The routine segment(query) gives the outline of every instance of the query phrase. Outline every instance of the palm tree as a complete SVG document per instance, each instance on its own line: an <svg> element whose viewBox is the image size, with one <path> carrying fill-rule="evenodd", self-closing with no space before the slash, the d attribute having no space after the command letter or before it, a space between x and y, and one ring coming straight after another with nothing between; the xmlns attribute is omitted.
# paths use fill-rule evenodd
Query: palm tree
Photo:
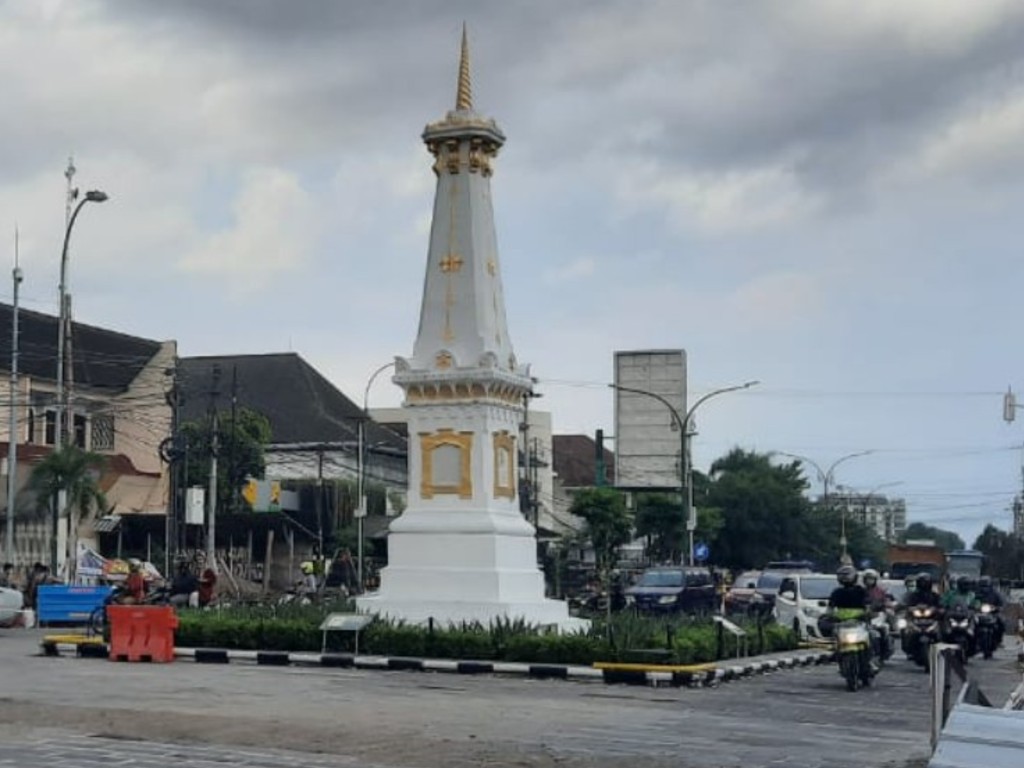
<svg viewBox="0 0 1024 768"><path fill-rule="evenodd" d="M63 490L66 495L66 506L69 522L69 580L73 580L77 554L77 536L79 523L88 515L96 511L106 511L108 507L107 501L98 484L99 472L106 460L102 455L82 450L76 446L69 445L54 451L33 467L29 480L29 487L36 493L37 505L42 509L48 508Z"/></svg>

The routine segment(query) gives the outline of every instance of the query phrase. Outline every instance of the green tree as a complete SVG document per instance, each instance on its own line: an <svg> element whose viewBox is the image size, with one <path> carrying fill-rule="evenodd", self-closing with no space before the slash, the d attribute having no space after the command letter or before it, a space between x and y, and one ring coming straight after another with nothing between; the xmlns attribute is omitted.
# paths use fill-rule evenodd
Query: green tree
<svg viewBox="0 0 1024 768"><path fill-rule="evenodd" d="M617 565L620 547L630 542L633 534L633 522L621 492L607 487L582 489L574 497L570 511L585 521L587 535L594 549L596 564L599 572L607 576Z"/></svg>
<svg viewBox="0 0 1024 768"><path fill-rule="evenodd" d="M908 525L901 537L902 541L921 539L932 540L941 548L947 552L966 548L964 540L954 532L919 522L915 522Z"/></svg>
<svg viewBox="0 0 1024 768"><path fill-rule="evenodd" d="M652 561L662 563L669 562L678 563L686 543L686 527L680 502L668 494L650 493L639 493L636 498L636 535L648 538L647 555Z"/></svg>
<svg viewBox="0 0 1024 768"><path fill-rule="evenodd" d="M218 461L217 470L217 507L226 511L240 509L245 503L241 496L241 490L248 478L263 479L265 472L265 445L271 440L271 429L268 419L257 411L243 407L236 409L236 419L229 410L218 413L217 424ZM208 487L213 430L209 418L184 423L180 430L187 444L186 483Z"/></svg>
<svg viewBox="0 0 1024 768"><path fill-rule="evenodd" d="M780 465L771 464L770 455L736 449L712 463L709 481L703 489L694 482L695 504L700 508L717 510L721 526L710 544L715 563L736 569L759 567L774 559L803 556L808 532L809 504L803 493L807 486L798 462Z"/></svg>
<svg viewBox="0 0 1024 768"><path fill-rule="evenodd" d="M610 487L596 487L579 491L573 499L570 512L585 521L587 535L594 550L598 576L604 594L610 597L606 601L606 616L610 633L612 572L618 563L619 548L630 541L633 535L633 521L622 493Z"/></svg>
<svg viewBox="0 0 1024 768"><path fill-rule="evenodd" d="M1024 579L1024 540L1007 532L997 528L993 524L988 524L974 542L973 548L981 552L985 556L984 567L984 573L1000 579L1019 580Z"/></svg>
<svg viewBox="0 0 1024 768"><path fill-rule="evenodd" d="M97 512L106 512L108 508L107 500L99 485L99 478L106 458L95 453L85 451L73 445L68 445L52 452L33 467L28 483L29 487L36 495L37 504L41 511L49 509L61 492L64 492L69 534L68 541L69 578L74 579L77 560L78 527L86 517Z"/></svg>

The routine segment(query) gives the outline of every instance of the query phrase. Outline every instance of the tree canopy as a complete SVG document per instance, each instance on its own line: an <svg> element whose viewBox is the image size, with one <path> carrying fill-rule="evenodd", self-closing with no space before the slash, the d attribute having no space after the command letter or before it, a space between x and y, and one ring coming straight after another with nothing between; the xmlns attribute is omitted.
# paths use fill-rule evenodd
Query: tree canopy
<svg viewBox="0 0 1024 768"><path fill-rule="evenodd" d="M28 484L35 493L38 507L42 509L48 508L62 490L66 496L65 502L68 519L68 559L70 575L74 577L74 568L77 561L77 534L79 523L89 515L106 512L109 504L99 486L99 477L106 460L102 455L83 450L73 445L67 445L52 452L33 467Z"/></svg>
<svg viewBox="0 0 1024 768"><path fill-rule="evenodd" d="M975 541L973 548L985 555L984 572L996 578L1014 580L1024 580L1024 539L997 528L989 523Z"/></svg>
<svg viewBox="0 0 1024 768"><path fill-rule="evenodd" d="M265 472L265 445L270 441L271 433L269 422L265 416L252 409L242 407L237 409L234 420L230 411L219 412L217 420L218 463L217 468L217 507L226 511L235 509L242 503L240 491L248 478L263 479ZM210 419L204 419L184 423L180 430L187 448L187 459L185 467L187 484L205 486L209 483L212 433Z"/></svg>
<svg viewBox="0 0 1024 768"><path fill-rule="evenodd" d="M618 559L618 548L632 540L633 532L633 519L626 507L622 493L612 488L604 487L583 489L575 495L570 511L585 521L587 529L587 534L594 549L598 571L603 574L607 574L616 566Z"/></svg>
<svg viewBox="0 0 1024 768"><path fill-rule="evenodd" d="M712 464L706 486L694 483L697 508L717 513L717 530L709 539L713 562L735 569L763 567L768 561L784 559L810 559L823 568L831 568L838 564L840 553L839 542L843 526L842 513L838 510L813 505L804 493L809 486L800 461L778 464L771 463L771 455L745 451L737 448ZM875 533L857 521L848 518L845 522L849 553L856 564L862 561L880 562L884 553L884 544Z"/></svg>

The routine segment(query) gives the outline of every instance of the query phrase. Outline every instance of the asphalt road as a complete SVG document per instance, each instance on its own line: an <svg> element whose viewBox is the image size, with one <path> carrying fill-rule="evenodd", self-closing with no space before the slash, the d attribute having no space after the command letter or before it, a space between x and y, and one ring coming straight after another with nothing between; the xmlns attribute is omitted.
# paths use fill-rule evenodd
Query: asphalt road
<svg viewBox="0 0 1024 768"><path fill-rule="evenodd" d="M871 689L847 693L834 665L787 670L706 689L645 688L559 681L399 672L198 665L184 660L167 665L115 664L100 660L38 657L38 632L0 630L0 765L104 765L252 766L272 765L418 768L422 766L626 766L708 768L773 766L873 768L922 765L928 753L927 675L904 660L893 660ZM1000 703L1019 680L1013 653L1004 650L996 660L970 664L983 690Z"/></svg>

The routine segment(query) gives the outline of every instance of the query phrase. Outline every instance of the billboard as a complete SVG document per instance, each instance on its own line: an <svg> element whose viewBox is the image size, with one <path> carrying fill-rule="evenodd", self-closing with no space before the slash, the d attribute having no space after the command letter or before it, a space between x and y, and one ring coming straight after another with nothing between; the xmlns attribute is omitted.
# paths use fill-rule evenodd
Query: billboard
<svg viewBox="0 0 1024 768"><path fill-rule="evenodd" d="M614 354L615 414L615 485L625 488L677 489L681 484L681 455L683 439L676 416L681 423L686 413L686 359L684 350L645 350L641 351L619 351Z"/></svg>

